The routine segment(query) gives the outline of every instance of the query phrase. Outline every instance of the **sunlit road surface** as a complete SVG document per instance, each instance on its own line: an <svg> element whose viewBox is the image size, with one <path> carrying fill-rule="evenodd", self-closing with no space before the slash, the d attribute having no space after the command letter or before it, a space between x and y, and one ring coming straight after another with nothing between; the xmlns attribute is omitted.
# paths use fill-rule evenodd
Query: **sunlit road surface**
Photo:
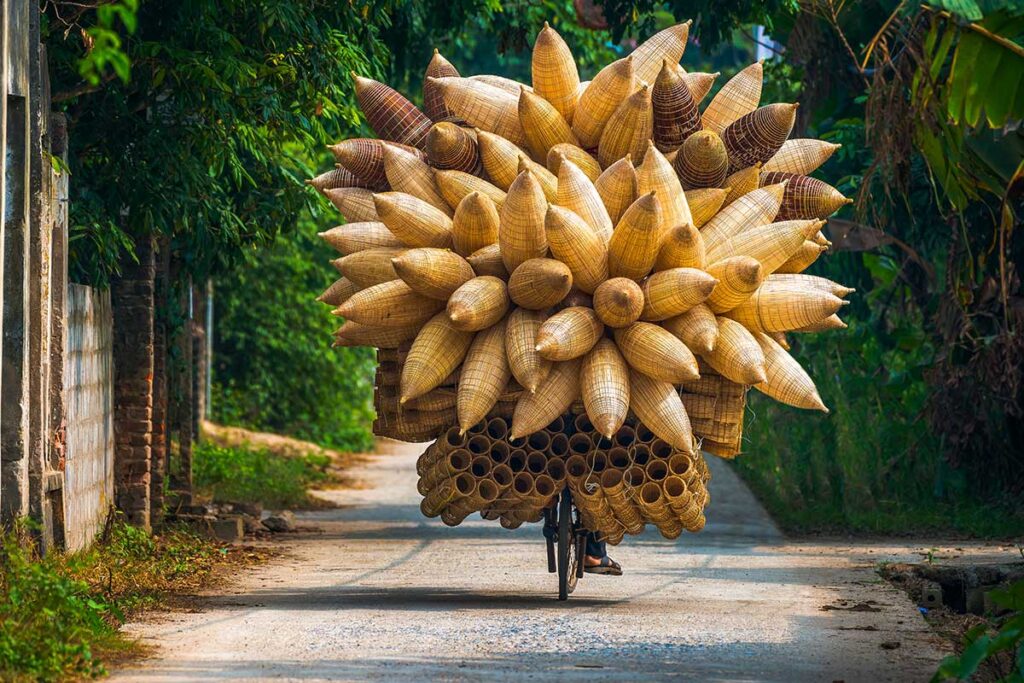
<svg viewBox="0 0 1024 683"><path fill-rule="evenodd" d="M536 524L511 532L476 517L453 529L419 515L413 464L422 447L382 441L380 452L357 474L367 488L326 493L345 508L305 514L302 520L323 532L291 534L284 543L285 557L247 573L198 612L162 614L128 628L157 649L155 658L116 675L115 680L158 681L290 680L301 681L374 680L498 680L907 681L928 680L944 653L913 603L875 575L881 560L920 561L914 546L788 542L728 466L709 455L713 473L707 529L668 543L653 531L627 540L610 552L625 568L624 577L585 576L567 603L556 601L556 576L547 573L544 543Z"/></svg>

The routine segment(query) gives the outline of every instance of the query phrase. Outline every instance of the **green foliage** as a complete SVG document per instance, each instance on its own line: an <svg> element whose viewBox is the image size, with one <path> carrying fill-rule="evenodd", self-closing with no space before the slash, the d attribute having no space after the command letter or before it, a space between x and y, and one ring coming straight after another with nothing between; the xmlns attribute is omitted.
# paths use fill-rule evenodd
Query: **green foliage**
<svg viewBox="0 0 1024 683"><path fill-rule="evenodd" d="M50 681L96 677L106 673L101 659L108 653L130 650L131 642L117 632L126 615L153 605L171 591L195 588L215 565L227 561L231 551L183 529L172 529L156 537L120 522L111 524L97 544L82 553L66 556L55 553L40 557L23 529L12 530L0 537L0 680Z"/></svg>
<svg viewBox="0 0 1024 683"><path fill-rule="evenodd" d="M600 4L616 41L627 33L639 33L643 37L670 21L664 14L670 14L673 22L691 19L695 22L691 31L702 41L710 45L726 41L737 28L760 24L766 26L771 33L778 22L787 23L798 13L801 4L796 0L768 0L761 2L752 2L748 0L673 0L666 3L653 0L604 0Z"/></svg>
<svg viewBox="0 0 1024 683"><path fill-rule="evenodd" d="M992 591L990 595L994 604L1010 612L996 619L996 628L992 629L987 624L980 624L969 630L965 636L961 653L946 657L932 679L933 683L951 680L963 681L972 680L986 662L991 662L1001 654L1010 662L1008 670L1000 672L998 680L1010 683L1024 680L1024 581L1018 581L1005 589Z"/></svg>
<svg viewBox="0 0 1024 683"><path fill-rule="evenodd" d="M371 403L374 360L372 349L330 348L331 332L341 323L314 299L336 276L328 261L337 256L316 237L312 219L307 218L293 238L250 253L250 258L215 282L215 311L213 417L218 422L286 434L343 450L364 450L372 444L369 425L373 415ZM321 217L322 229L329 227Z"/></svg>
<svg viewBox="0 0 1024 683"><path fill-rule="evenodd" d="M267 451L241 447L227 447L201 442L195 449L193 459L193 481L199 491L212 497L214 501L260 503L272 508L290 508L308 506L311 502L307 490L310 486L327 480L326 468L331 463L328 456L311 454L301 457L284 457Z"/></svg>

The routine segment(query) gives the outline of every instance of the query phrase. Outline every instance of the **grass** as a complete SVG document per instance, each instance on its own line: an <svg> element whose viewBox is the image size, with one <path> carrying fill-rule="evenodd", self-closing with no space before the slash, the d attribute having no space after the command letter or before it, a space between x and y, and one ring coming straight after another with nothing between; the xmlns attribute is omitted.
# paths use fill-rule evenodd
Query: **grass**
<svg viewBox="0 0 1024 683"><path fill-rule="evenodd" d="M334 477L330 469L333 460L327 455L315 453L300 455L282 456L266 448L257 448L245 444L225 446L205 441L197 445L193 455L193 482L199 494L219 502L261 503L270 508L299 508L322 507L323 503L308 493L309 488L330 483Z"/></svg>
<svg viewBox="0 0 1024 683"><path fill-rule="evenodd" d="M218 567L251 563L266 556L251 549L228 546L205 539L186 529L170 529L156 537L122 523L113 523L90 550L68 556L56 553L40 558L24 527L7 533L0 540L0 681L44 681L97 677L106 673L105 662L136 654L139 646L118 631L122 623L132 615L164 603L176 594L192 592L211 581L211 576Z"/></svg>

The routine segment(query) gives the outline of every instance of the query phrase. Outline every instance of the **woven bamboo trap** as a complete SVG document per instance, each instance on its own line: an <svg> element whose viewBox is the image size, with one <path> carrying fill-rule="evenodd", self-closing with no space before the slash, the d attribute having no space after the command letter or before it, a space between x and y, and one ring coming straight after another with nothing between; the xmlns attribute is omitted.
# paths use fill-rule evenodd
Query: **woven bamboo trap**
<svg viewBox="0 0 1024 683"><path fill-rule="evenodd" d="M509 528L540 519L542 509L568 486L588 525L613 542L652 523L669 539L703 527L707 474L701 451L732 458L741 451L746 394L750 387L793 407L828 412L811 379L788 350L799 335L844 328L837 314L853 290L804 272L830 244L820 231L829 215L850 200L810 174L827 161L837 146L810 139L791 139L796 103L761 103L762 67L757 63L741 71L704 103L716 74L686 73L679 64L688 36L688 23L666 29L584 82L568 45L546 24L535 42L530 85L491 75L465 77L436 50L424 76L423 108L381 82L355 77L356 98L377 138L350 139L331 146L338 166L308 182L332 202L347 223L320 234L341 256L333 263L343 276L318 298L346 320L335 333L335 346L377 347L374 433L411 442L433 441L418 463L424 513L455 525L474 511Z"/></svg>

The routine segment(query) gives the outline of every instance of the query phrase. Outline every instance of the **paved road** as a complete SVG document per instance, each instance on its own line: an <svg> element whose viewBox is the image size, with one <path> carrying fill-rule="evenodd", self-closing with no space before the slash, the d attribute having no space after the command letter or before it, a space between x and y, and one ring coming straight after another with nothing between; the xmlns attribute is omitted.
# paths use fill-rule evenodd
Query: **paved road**
<svg viewBox="0 0 1024 683"><path fill-rule="evenodd" d="M725 465L713 458L712 501L705 531L670 544L653 533L627 539L613 554L627 570L624 578L586 576L567 604L555 601L556 580L546 572L544 547L537 527L508 532L478 518L452 530L419 515L412 471L419 448L390 442L360 473L368 488L329 494L347 508L305 515L325 532L294 535L286 542L287 557L242 576L230 593L211 597L208 610L197 613L173 613L129 628L158 647L159 657L114 677L123 681L325 680L530 680L901 681L927 680L942 654L914 605L874 574L875 563L882 559L919 559L910 548L788 543L745 488Z"/></svg>

